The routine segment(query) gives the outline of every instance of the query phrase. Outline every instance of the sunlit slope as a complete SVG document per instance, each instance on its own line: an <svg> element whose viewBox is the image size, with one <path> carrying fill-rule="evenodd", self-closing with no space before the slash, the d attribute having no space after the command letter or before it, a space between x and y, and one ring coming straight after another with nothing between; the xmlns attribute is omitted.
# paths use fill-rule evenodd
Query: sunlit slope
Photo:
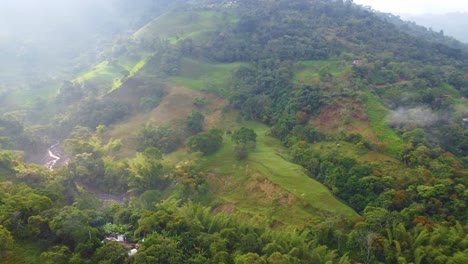
<svg viewBox="0 0 468 264"><path fill-rule="evenodd" d="M105 93L120 88L123 82L132 77L145 66L154 55L150 50L155 44L166 40L175 45L178 41L189 37L196 42L204 39L204 34L214 31L216 24L220 21L219 15L214 12L207 12L172 11L158 17L136 32L130 39L126 40L127 43L121 43L111 51L106 52L110 55L106 59L89 70L79 75L74 81L80 83L87 82L96 86L101 93Z"/></svg>
<svg viewBox="0 0 468 264"><path fill-rule="evenodd" d="M296 225L302 225L316 218L321 218L327 215L334 215L349 218L357 216L355 211L340 201L324 186L306 175L303 168L298 165L288 162L282 155L285 151L279 141L267 135L268 127L257 123L244 124L254 129L258 136L256 149L251 153L245 161L237 161L234 155L233 145L228 137L225 137L223 148L218 152L210 156L202 158L201 163L204 167L214 173L210 178L210 186L212 190L224 203L220 210L229 211L233 210L246 213L252 216L269 217L278 222Z"/></svg>

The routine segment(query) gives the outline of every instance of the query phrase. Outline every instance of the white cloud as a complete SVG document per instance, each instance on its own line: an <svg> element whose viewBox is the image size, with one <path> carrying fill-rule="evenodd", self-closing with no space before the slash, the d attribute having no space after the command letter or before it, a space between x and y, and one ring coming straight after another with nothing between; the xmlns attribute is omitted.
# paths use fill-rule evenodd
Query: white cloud
<svg viewBox="0 0 468 264"><path fill-rule="evenodd" d="M390 12L396 14L418 14L427 13L440 14L452 12L468 12L468 1L466 0L398 0L354 0L354 3L366 6L370 6L374 9L385 12Z"/></svg>

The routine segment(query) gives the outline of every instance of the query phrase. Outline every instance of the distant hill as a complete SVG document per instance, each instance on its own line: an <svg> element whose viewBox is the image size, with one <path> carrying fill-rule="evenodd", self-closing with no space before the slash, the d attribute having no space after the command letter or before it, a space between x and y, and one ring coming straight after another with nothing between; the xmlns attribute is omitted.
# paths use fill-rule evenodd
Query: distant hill
<svg viewBox="0 0 468 264"><path fill-rule="evenodd" d="M445 31L441 30L436 30L433 28L426 25L424 26L412 21L407 21L403 18L398 15L393 14L389 13L385 13L374 10L370 10L372 13L376 14L379 18L391 23L397 27L401 31L411 35L414 37L422 39L434 43L442 44L448 47L461 50L468 52L468 44L464 43L460 40L448 35Z"/></svg>
<svg viewBox="0 0 468 264"><path fill-rule="evenodd" d="M402 14L401 17L402 19L415 22L428 28L432 28L432 30L438 32L443 31L445 35L451 36L465 43L468 43L468 34L467 30L468 24L468 13L454 12L456 13L438 14L428 14L414 15Z"/></svg>

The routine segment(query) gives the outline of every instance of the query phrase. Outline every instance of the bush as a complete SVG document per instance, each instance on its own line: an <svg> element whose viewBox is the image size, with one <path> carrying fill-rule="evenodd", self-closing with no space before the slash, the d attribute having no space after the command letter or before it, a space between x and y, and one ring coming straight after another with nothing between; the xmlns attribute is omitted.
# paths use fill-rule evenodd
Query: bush
<svg viewBox="0 0 468 264"><path fill-rule="evenodd" d="M223 137L223 131L219 129L210 129L209 131L200 133L196 135L189 138L188 145L190 151L201 151L204 155L211 154L217 151L222 145Z"/></svg>
<svg viewBox="0 0 468 264"><path fill-rule="evenodd" d="M187 117L187 127L191 132L195 134L200 132L203 131L205 116L199 112L195 111L191 111L193 112Z"/></svg>
<svg viewBox="0 0 468 264"><path fill-rule="evenodd" d="M181 139L178 133L176 132L169 126L159 127L151 125L146 125L140 129L137 139L138 143L138 151L142 151L149 147L154 147L158 149L164 153L169 153L177 149L181 144Z"/></svg>

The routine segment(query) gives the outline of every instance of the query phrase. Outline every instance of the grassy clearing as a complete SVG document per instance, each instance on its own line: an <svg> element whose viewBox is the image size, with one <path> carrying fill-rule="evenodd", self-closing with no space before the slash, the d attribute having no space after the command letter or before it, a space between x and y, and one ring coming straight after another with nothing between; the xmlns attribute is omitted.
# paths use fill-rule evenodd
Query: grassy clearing
<svg viewBox="0 0 468 264"><path fill-rule="evenodd" d="M181 68L179 76L173 78L173 81L197 91L214 92L223 97L227 96L227 92L226 86L232 73L242 65L242 63L234 63L224 64L203 62L190 58L183 58L181 61Z"/></svg>
<svg viewBox="0 0 468 264"><path fill-rule="evenodd" d="M119 78L126 69L117 63L110 63L107 61L105 61L95 66L94 66L92 70L83 74L77 78L72 81L75 82L81 83L86 81L90 81L95 85L102 89L108 89L114 86L114 82Z"/></svg>
<svg viewBox="0 0 468 264"><path fill-rule="evenodd" d="M201 164L207 169L215 172L227 188L217 193L223 200L234 203L236 207L253 215L270 216L279 221L291 224L299 224L308 217L320 217L330 214L346 217L352 217L357 215L353 210L334 197L326 187L306 175L303 168L283 159L282 155L285 151L278 140L266 135L269 129L265 126L257 123L242 124L253 128L258 135L256 148L245 161L238 161L234 158L232 142L226 137L224 147L218 152L210 156L201 158ZM289 205L279 205L274 213L270 212L271 207L258 207L262 204L275 204L275 197L284 198L287 193L292 194L293 202ZM270 186L276 186L277 191L270 191L272 198L254 191L260 189L264 191L267 182L271 182ZM253 186L259 186L256 190Z"/></svg>
<svg viewBox="0 0 468 264"><path fill-rule="evenodd" d="M120 87L124 78L130 78L135 75L138 71L142 69L151 58L153 54L139 54L143 57L135 56L131 57L124 55L112 62L106 61L100 63L95 66L89 72L84 73L72 81L80 83L87 81L91 82L98 87L103 91L110 92ZM129 74L125 77L124 75L126 71Z"/></svg>
<svg viewBox="0 0 468 264"><path fill-rule="evenodd" d="M300 70L298 71L293 79L293 83L308 83L318 81L321 72L326 73L334 74L338 74L346 70L351 68L351 66L345 65L343 61L335 60L311 60L309 61L304 61L300 62Z"/></svg>
<svg viewBox="0 0 468 264"><path fill-rule="evenodd" d="M395 157L401 153L403 141L387 124L386 117L389 111L379 102L377 98L368 91L365 91L367 98L365 105L369 120L379 142L383 143L388 153Z"/></svg>

